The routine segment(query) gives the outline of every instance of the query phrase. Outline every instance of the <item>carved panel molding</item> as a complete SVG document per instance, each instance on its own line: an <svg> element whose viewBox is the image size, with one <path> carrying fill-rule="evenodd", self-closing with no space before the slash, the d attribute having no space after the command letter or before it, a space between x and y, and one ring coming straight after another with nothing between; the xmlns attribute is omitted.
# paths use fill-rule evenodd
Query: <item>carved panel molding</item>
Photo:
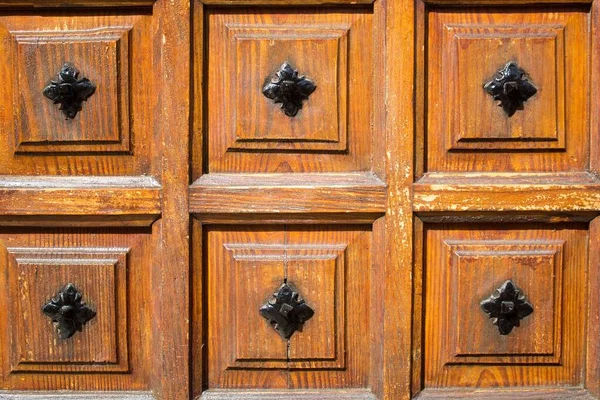
<svg viewBox="0 0 600 400"><path fill-rule="evenodd" d="M9 280L11 288L20 288L20 295L9 313L12 322L12 372L99 372L124 373L129 371L129 361L127 331L127 260L128 248L77 247L64 248L12 247L7 249L9 256ZM52 324L45 314L56 322Z"/></svg>

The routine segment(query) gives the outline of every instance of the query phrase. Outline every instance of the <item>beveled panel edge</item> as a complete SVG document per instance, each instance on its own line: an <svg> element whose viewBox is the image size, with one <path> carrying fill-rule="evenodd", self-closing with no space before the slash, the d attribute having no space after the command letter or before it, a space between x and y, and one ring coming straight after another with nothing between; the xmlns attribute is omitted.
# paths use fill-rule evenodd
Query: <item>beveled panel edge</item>
<svg viewBox="0 0 600 400"><path fill-rule="evenodd" d="M77 400L156 400L156 397L150 393L144 392L140 393L132 392L79 392L57 391L52 391L48 392L44 391L34 392L6 392L0 391L0 400Z"/></svg>
<svg viewBox="0 0 600 400"><path fill-rule="evenodd" d="M455 6L459 6L466 5L470 6L475 5L489 5L493 6L495 5L499 6L510 5L532 5L555 4L565 5L574 4L590 4L595 0L420 0L424 3L428 5Z"/></svg>
<svg viewBox="0 0 600 400"><path fill-rule="evenodd" d="M533 399L562 400L572 399L583 400L593 400L597 399L586 390L579 387L566 388L546 387L540 387L538 388L508 389L504 390L500 389L447 388L443 389L426 389L422 391L414 398L420 400L464 399L478 399L485 400L493 398L495 400Z"/></svg>
<svg viewBox="0 0 600 400"><path fill-rule="evenodd" d="M203 176L190 186L190 212L196 214L287 214L351 214L358 213L383 215L385 212L387 192L386 186L378 177L371 173L351 173L349 174L208 174ZM227 204L223 204L222 198L231 199Z"/></svg>
<svg viewBox="0 0 600 400"><path fill-rule="evenodd" d="M162 190L160 185L154 178L145 176L77 177L40 176L33 177L18 176L0 176L0 226L149 226L160 217L162 208Z"/></svg>
<svg viewBox="0 0 600 400"><path fill-rule="evenodd" d="M6 8L10 7L15 8L58 8L99 7L150 7L158 0L72 0L68 1L60 0L0 0L0 8Z"/></svg>
<svg viewBox="0 0 600 400"><path fill-rule="evenodd" d="M206 391L195 400L287 400L291 399L298 400L377 400L376 396L369 390L365 389L341 389L337 390L333 389L321 390L216 390L212 389Z"/></svg>
<svg viewBox="0 0 600 400"><path fill-rule="evenodd" d="M372 4L377 0L198 0L205 5L227 5L231 6L246 5L264 5L283 6L306 5L365 5Z"/></svg>
<svg viewBox="0 0 600 400"><path fill-rule="evenodd" d="M571 173L427 173L413 185L414 190L413 209L416 213L443 212L453 213L466 212L478 212L557 213L561 214L578 213L600 213L600 181L593 173Z"/></svg>

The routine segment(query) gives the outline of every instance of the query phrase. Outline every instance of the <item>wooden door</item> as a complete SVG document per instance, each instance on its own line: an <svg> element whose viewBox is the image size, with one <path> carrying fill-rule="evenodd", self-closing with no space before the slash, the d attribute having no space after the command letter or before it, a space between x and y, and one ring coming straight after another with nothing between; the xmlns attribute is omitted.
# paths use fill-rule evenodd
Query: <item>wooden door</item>
<svg viewBox="0 0 600 400"><path fill-rule="evenodd" d="M597 1L461 0L118 0L0 0L0 207L0 321L0 399L21 399L381 400L412 399L600 399L598 210L599 58Z"/></svg>

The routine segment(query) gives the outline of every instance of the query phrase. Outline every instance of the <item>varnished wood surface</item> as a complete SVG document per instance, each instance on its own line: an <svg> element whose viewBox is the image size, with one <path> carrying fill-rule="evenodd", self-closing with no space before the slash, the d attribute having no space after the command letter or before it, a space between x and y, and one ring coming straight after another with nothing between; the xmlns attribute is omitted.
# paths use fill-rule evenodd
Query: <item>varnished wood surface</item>
<svg viewBox="0 0 600 400"><path fill-rule="evenodd" d="M123 392L79 392L69 393L56 391L52 392L43 392L39 391L35 392L11 393L0 391L0 400L60 400L64 399L69 400L156 400L156 397L149 393Z"/></svg>
<svg viewBox="0 0 600 400"><path fill-rule="evenodd" d="M500 400L527 399L534 400L544 399L555 400L565 400L569 399L580 400L595 400L597 398L584 389L576 388L570 388L540 387L541 388L529 389L507 390L473 389L427 389L418 394L414 399L423 400L462 399L485 400L489 399Z"/></svg>
<svg viewBox="0 0 600 400"><path fill-rule="evenodd" d="M375 0L310 0L306 1L298 0L199 0L206 5L226 5L230 6L245 5L260 5L283 6L315 5L350 5L371 4L375 2Z"/></svg>
<svg viewBox="0 0 600 400"><path fill-rule="evenodd" d="M30 221L37 216L62 216L66 220L70 216L107 217L106 224L115 223L122 217L122 222L138 220L137 225L149 225L161 215L161 193L160 186L155 179L148 177L112 177L108 178L86 177L5 177L0 178L0 216L27 216Z"/></svg>
<svg viewBox="0 0 600 400"><path fill-rule="evenodd" d="M428 173L414 185L415 193L413 207L416 212L507 212L596 212L600 207L600 182L595 175L584 173L530 174L506 174L498 173L480 174L468 173L460 174Z"/></svg>
<svg viewBox="0 0 600 400"><path fill-rule="evenodd" d="M206 174L190 187L190 212L198 214L221 214L286 213L290 214L319 213L346 213L383 214L385 210L386 189L384 183L372 174L278 174L272 175ZM228 202L222 202L225 197Z"/></svg>
<svg viewBox="0 0 600 400"><path fill-rule="evenodd" d="M277 391L278 390L266 391L229 391L212 389L204 392L197 400L290 400L288 399L300 400L376 400L375 396L367 390L355 389L357 390L315 390L311 391L305 390Z"/></svg>
<svg viewBox="0 0 600 400"><path fill-rule="evenodd" d="M92 7L125 7L150 6L158 0L67 0L69 1L61 0L0 0L0 7L47 8L45 7L56 8Z"/></svg>

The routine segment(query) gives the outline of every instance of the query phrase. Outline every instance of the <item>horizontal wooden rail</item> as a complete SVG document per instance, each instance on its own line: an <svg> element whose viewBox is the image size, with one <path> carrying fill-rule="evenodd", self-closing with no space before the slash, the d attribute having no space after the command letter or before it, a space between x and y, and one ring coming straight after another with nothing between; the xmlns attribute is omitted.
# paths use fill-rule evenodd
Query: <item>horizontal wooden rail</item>
<svg viewBox="0 0 600 400"><path fill-rule="evenodd" d="M190 187L190 212L196 214L285 214L289 215L308 214L312 215L321 213L332 214L385 214L386 198L386 188L384 183L371 173L356 174L212 174L204 175Z"/></svg>
<svg viewBox="0 0 600 400"><path fill-rule="evenodd" d="M416 213L445 212L540 212L544 213L559 212L600 212L600 182L594 175L586 173L563 173L517 174L469 173L461 174L429 173L414 184L414 199L413 208Z"/></svg>
<svg viewBox="0 0 600 400"><path fill-rule="evenodd" d="M158 0L0 0L0 7L36 8L68 8L91 7L138 7L151 6Z"/></svg>
<svg viewBox="0 0 600 400"><path fill-rule="evenodd" d="M310 5L349 5L372 4L376 0L201 0L201 3L208 5L226 5L230 6L245 5L266 5L287 6Z"/></svg>
<svg viewBox="0 0 600 400"><path fill-rule="evenodd" d="M161 215L161 187L152 177L45 177L0 177L0 225L7 226L32 225L49 226L67 226L71 225L84 226L149 226Z"/></svg>

